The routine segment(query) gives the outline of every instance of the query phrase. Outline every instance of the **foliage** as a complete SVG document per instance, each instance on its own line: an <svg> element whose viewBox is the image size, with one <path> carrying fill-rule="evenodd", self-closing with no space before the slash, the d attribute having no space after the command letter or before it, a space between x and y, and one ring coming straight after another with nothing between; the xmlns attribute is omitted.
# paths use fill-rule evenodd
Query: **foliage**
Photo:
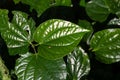
<svg viewBox="0 0 120 80"><path fill-rule="evenodd" d="M63 15L62 18L57 18L52 17L42 22L39 22L39 20L43 21L41 20L46 16L43 16L48 9L52 8L52 11L48 12L47 15L50 14L50 16L54 15L54 11L57 16L58 17L59 16L57 12L58 10L54 8L57 7L65 7L66 11L68 9L66 8L74 9L74 13L76 14L73 14L78 16L78 11L76 11L76 6L74 2L75 1L67 0L14 0L15 5L14 3L15 8L19 3L20 5L24 4L25 6L29 6L28 12L23 11L18 9L19 10L0 9L0 33L2 38L5 42L8 50L9 56L19 56L15 59L15 63L13 71L9 68L9 72L6 67L4 66L0 66L0 79L6 80L10 80L9 76L16 75L17 78L13 78L15 79L22 80L81 80L85 79L84 80L88 79L88 77L84 77L90 74L91 66L92 68L90 61L92 62L92 58L95 57L97 61L98 61L105 64L112 64L120 61L120 31L119 27L120 19L119 20L120 14L120 1L118 0L91 0L87 1L83 0L80 0L78 6L84 8L87 16L86 20L82 20L80 15L76 22L74 22L64 19L67 17ZM7 70L8 74L4 73L3 69ZM33 13L35 14L35 16L30 14ZM80 14L86 17L85 14ZM8 79L3 79L7 76ZM67 13L67 15L68 15L73 13ZM1 56L3 59L5 58ZM1 64L3 64L2 61Z"/></svg>

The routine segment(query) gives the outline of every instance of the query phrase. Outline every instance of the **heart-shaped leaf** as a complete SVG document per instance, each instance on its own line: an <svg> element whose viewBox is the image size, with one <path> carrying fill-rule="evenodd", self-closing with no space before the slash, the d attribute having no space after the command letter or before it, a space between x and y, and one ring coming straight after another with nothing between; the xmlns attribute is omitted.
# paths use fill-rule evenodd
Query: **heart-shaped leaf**
<svg viewBox="0 0 120 80"><path fill-rule="evenodd" d="M105 21L110 13L110 9L106 3L106 0L92 0L88 2L86 6L86 11L89 17L94 20L102 22Z"/></svg>
<svg viewBox="0 0 120 80"><path fill-rule="evenodd" d="M11 55L20 54L26 53L27 52L29 48L28 47L32 41L32 33L33 33L35 29L33 28L35 28L35 24L33 20L31 18L28 20L27 14L26 14L22 12L15 11L13 12L14 16L11 24L10 21L9 23L7 16L8 13L4 14L1 13L5 12L7 11L5 10L0 10L1 14L0 12L1 17L0 18L0 23L5 22L3 23L7 23L7 25L5 24L1 24L0 28L1 28L0 30L2 37L5 41L7 45L9 52Z"/></svg>
<svg viewBox="0 0 120 80"><path fill-rule="evenodd" d="M46 9L47 9L53 6L71 6L72 2L71 4L71 0L18 0L14 0L15 3L19 3L21 1L21 2L26 4L29 5L30 5L31 9L35 9L37 12L39 17Z"/></svg>
<svg viewBox="0 0 120 80"><path fill-rule="evenodd" d="M104 63L107 63L108 64L120 61L120 55L119 57L120 53L120 29L119 28L117 29L108 29L95 33L90 42L90 46L91 48L95 53L97 59Z"/></svg>
<svg viewBox="0 0 120 80"><path fill-rule="evenodd" d="M84 50L80 47L76 47L72 53L68 55L67 64L68 75L67 80L81 80L81 76L82 77L88 74L90 70L90 62L88 57Z"/></svg>
<svg viewBox="0 0 120 80"><path fill-rule="evenodd" d="M40 25L39 26L35 32L34 35L34 40L39 43L38 52L42 57L49 59L56 59L64 56L70 53L77 45L80 41L85 33L89 32L88 31L87 29L83 29L83 28L77 25L67 21L55 19L51 19L53 20L49 20L45 22Z"/></svg>
<svg viewBox="0 0 120 80"><path fill-rule="evenodd" d="M66 66L63 59L53 60L47 60L41 57L37 54L32 54L28 53L24 55L22 55L22 57L18 59L16 65L15 70L17 71L15 71L18 78L18 80L66 80L66 76L67 74L66 70Z"/></svg>

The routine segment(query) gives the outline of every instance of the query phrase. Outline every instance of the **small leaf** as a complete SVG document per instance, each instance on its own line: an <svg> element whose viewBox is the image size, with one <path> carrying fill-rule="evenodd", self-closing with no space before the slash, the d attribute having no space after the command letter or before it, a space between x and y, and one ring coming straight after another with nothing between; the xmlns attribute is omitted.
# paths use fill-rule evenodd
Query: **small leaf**
<svg viewBox="0 0 120 80"><path fill-rule="evenodd" d="M22 54L28 52L29 46L32 41L32 35L35 29L34 30L35 26L35 22L30 18L31 19L27 20L28 19L27 16L28 15L22 12L15 11L13 12L14 16L11 24L8 20L6 20L5 16L6 18L7 14L1 15L4 17L0 17L1 21L0 22L0 23L4 22L2 20L3 19L5 23L9 23L7 25L5 24L0 26L1 30L0 30L2 37L5 41L7 45L9 52L11 55L20 54ZM1 12L3 11L4 13L4 10L1 10Z"/></svg>
<svg viewBox="0 0 120 80"><path fill-rule="evenodd" d="M90 32L86 33L83 38L82 40L88 44L89 46L90 42L90 39L92 35L93 31L93 29L91 25L88 21L84 20L79 20L78 25L86 29L90 30Z"/></svg>
<svg viewBox="0 0 120 80"><path fill-rule="evenodd" d="M8 10L2 9L0 9L0 32L3 31L3 33L5 29L6 31L6 27L8 26L8 19L9 21L8 14Z"/></svg>
<svg viewBox="0 0 120 80"><path fill-rule="evenodd" d="M110 9L108 5L106 4L106 0L92 0L88 2L86 6L86 11L89 17L94 20L97 21L101 22L105 21L110 13Z"/></svg>
<svg viewBox="0 0 120 80"><path fill-rule="evenodd" d="M53 20L49 20L45 22L40 25L39 26L35 32L34 35L34 40L39 43L38 51L41 56L48 59L56 59L64 56L70 53L77 45L80 41L85 33L87 33L89 30L81 28L81 27L77 25L67 21L55 19L51 19Z"/></svg>
<svg viewBox="0 0 120 80"><path fill-rule="evenodd" d="M19 3L21 1L23 3L24 3L28 5L30 5L31 9L35 9L37 11L38 15L38 17L46 10L51 7L54 6L71 6L72 2L71 4L71 0L14 0L15 3Z"/></svg>
<svg viewBox="0 0 120 80"><path fill-rule="evenodd" d="M88 57L84 50L80 47L76 47L72 53L68 55L67 64L68 76L68 80L81 80L81 76L82 77L88 74L90 70L90 62Z"/></svg>
<svg viewBox="0 0 120 80"><path fill-rule="evenodd" d="M66 76L67 74L66 70L66 66L63 59L53 60L47 60L43 58L36 54L35 55L33 54L28 53L24 55L22 55L22 57L18 59L16 64L15 71L18 78L18 80L66 80Z"/></svg>
<svg viewBox="0 0 120 80"><path fill-rule="evenodd" d="M80 0L80 6L85 7L86 5L86 4L85 0Z"/></svg>
<svg viewBox="0 0 120 80"><path fill-rule="evenodd" d="M97 59L102 62L108 64L120 61L120 55L119 57L120 53L120 29L118 28L119 29L115 28L117 29L108 29L95 33L90 42L90 46L93 50L95 53Z"/></svg>

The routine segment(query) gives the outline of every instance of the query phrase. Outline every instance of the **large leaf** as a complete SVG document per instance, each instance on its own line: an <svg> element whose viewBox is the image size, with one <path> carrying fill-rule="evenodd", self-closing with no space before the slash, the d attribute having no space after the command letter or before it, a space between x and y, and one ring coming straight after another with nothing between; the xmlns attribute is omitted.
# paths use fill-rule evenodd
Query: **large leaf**
<svg viewBox="0 0 120 80"><path fill-rule="evenodd" d="M110 13L110 9L108 5L106 4L106 0L92 0L88 2L86 6L86 11L89 17L94 20L102 22L105 21ZM110 1L111 1L112 0L110 0Z"/></svg>
<svg viewBox="0 0 120 80"><path fill-rule="evenodd" d="M34 31L35 24L33 20L31 19L27 20L28 18L27 19L27 14L26 14L22 12L15 11L13 12L14 16L11 24L10 21L9 23L7 16L7 12L6 14L2 14L6 12L6 10L0 10L1 13L0 14L2 17L0 17L0 23L5 22L3 23L8 23L6 24L0 24L0 30L2 37L5 41L7 45L9 52L11 55L20 54L26 53L27 52L29 48L28 47L32 41L32 34Z"/></svg>
<svg viewBox="0 0 120 80"><path fill-rule="evenodd" d="M39 17L46 9L47 9L53 6L71 6L72 2L71 4L71 0L18 0L14 0L15 3L19 3L21 1L21 2L31 6L31 8L36 10L38 14Z"/></svg>
<svg viewBox="0 0 120 80"><path fill-rule="evenodd" d="M66 76L67 74L66 70L66 66L63 59L53 60L47 60L41 57L37 54L32 54L28 53L22 56L22 57L17 60L15 71L17 76L18 76L18 80L66 80Z"/></svg>
<svg viewBox="0 0 120 80"><path fill-rule="evenodd" d="M68 66L67 64L68 76L68 78L66 79L71 80L81 80L81 76L82 77L88 74L90 70L90 62L88 57L84 50L80 47L76 47L74 51L70 54L68 56L67 62Z"/></svg>
<svg viewBox="0 0 120 80"><path fill-rule="evenodd" d="M48 59L56 59L64 56L71 52L77 45L80 41L82 38L84 34L88 32L88 30L81 27L77 25L67 21L55 19L51 19L53 20L49 20L45 22L40 25L39 26L35 32L34 35L34 40L39 43L38 51L41 56Z"/></svg>
<svg viewBox="0 0 120 80"><path fill-rule="evenodd" d="M107 64L116 62L120 61L120 29L119 28L117 29L108 29L95 33L91 40L90 45L91 48L95 53L97 59L104 63L109 63Z"/></svg>

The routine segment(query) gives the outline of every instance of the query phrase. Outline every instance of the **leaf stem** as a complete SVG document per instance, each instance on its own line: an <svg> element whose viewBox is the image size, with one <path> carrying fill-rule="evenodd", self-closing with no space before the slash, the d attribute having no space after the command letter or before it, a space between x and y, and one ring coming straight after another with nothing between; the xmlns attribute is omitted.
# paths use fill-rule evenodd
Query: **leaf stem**
<svg viewBox="0 0 120 80"><path fill-rule="evenodd" d="M36 49L35 48L34 44L30 43L32 48L33 48L34 52L37 53Z"/></svg>

